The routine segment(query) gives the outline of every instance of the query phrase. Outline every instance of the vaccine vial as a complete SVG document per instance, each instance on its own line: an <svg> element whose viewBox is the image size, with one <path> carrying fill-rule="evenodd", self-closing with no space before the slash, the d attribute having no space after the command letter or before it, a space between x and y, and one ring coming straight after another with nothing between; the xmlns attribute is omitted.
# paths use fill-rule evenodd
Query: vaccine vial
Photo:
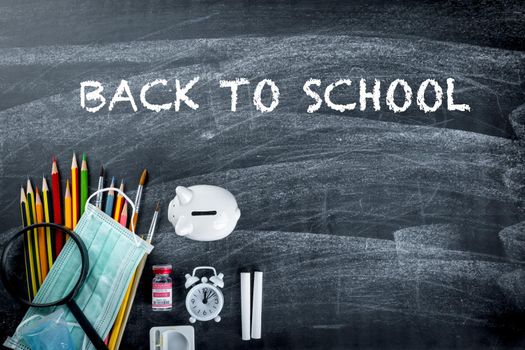
<svg viewBox="0 0 525 350"><path fill-rule="evenodd" d="M154 265L153 268L154 277L152 283L152 311L172 311L172 280L170 274L172 271L172 265L167 264L165 265Z"/></svg>

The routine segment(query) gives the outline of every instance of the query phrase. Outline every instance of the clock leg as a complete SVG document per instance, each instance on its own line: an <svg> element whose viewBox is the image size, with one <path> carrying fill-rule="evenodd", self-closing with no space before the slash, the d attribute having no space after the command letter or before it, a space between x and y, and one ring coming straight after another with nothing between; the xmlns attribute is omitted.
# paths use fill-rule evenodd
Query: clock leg
<svg viewBox="0 0 525 350"><path fill-rule="evenodd" d="M221 317L219 316L218 316L214 318L215 322L220 322L221 321Z"/></svg>
<svg viewBox="0 0 525 350"><path fill-rule="evenodd" d="M190 317L189 321L191 322L189 323L195 323L196 321L197 320L193 317Z"/></svg>

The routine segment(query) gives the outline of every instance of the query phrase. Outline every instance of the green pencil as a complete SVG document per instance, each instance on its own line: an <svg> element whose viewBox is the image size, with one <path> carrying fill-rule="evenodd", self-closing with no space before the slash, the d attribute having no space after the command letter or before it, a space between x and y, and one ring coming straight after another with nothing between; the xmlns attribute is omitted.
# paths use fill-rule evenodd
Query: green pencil
<svg viewBox="0 0 525 350"><path fill-rule="evenodd" d="M80 215L81 217L84 212L86 203L88 196L88 173L87 158L85 152L82 157L81 171L80 178Z"/></svg>

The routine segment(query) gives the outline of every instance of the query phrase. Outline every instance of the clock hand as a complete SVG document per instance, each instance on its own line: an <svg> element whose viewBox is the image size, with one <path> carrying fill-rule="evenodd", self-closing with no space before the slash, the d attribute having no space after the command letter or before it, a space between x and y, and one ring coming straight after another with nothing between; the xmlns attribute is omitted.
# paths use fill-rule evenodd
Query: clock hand
<svg viewBox="0 0 525 350"><path fill-rule="evenodd" d="M207 291L204 291L204 295L203 302L205 305L207 302Z"/></svg>

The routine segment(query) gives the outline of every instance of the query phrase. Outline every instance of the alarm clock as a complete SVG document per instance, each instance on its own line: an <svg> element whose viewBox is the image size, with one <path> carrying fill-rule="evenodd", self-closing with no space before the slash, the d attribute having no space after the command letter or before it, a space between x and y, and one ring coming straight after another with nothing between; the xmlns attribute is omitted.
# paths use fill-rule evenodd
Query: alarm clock
<svg viewBox="0 0 525 350"><path fill-rule="evenodd" d="M197 321L207 321L214 320L219 323L221 319L219 315L224 305L224 298L221 290L224 286L223 277L225 276L221 273L217 274L215 268L207 266L202 266L194 268L192 275L188 274L184 275L186 279L185 288L189 290L187 294L185 304L190 315L189 322L194 323ZM209 270L213 271L213 276L200 278L194 275L199 270Z"/></svg>

